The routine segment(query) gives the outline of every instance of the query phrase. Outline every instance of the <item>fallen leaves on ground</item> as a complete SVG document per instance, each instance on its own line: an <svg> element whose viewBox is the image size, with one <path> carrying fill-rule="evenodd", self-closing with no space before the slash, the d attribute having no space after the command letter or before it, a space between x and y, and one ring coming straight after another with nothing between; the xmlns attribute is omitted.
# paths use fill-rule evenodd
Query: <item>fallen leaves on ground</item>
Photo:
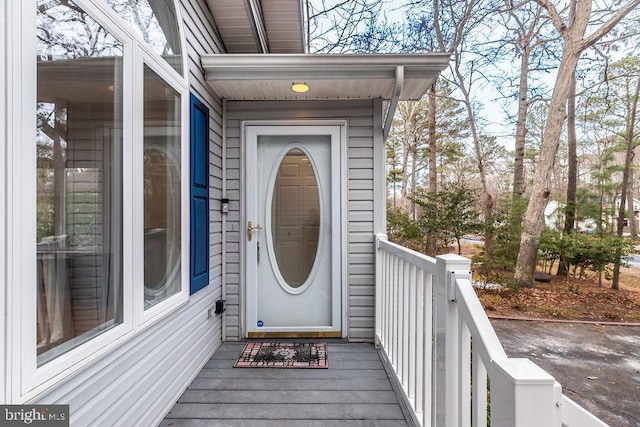
<svg viewBox="0 0 640 427"><path fill-rule="evenodd" d="M554 276L551 283L537 283L532 287L525 287L515 291L506 288L499 291L488 291L477 289L476 291L488 315L494 315L524 317L619 322L640 322L640 288L632 290L627 289L613 290L609 288L599 287L596 281L592 279L580 279L580 285L577 291L569 289L569 281L576 290L575 279Z"/></svg>

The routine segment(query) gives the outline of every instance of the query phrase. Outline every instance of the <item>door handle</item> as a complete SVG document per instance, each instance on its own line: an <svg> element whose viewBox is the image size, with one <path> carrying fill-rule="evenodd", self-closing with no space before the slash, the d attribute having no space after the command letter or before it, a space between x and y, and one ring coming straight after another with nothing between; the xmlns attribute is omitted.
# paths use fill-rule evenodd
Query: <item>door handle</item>
<svg viewBox="0 0 640 427"><path fill-rule="evenodd" d="M247 232L248 240L251 241L252 239L253 230L261 230L262 228L263 227L259 224L256 224L254 227L252 221L248 221Z"/></svg>

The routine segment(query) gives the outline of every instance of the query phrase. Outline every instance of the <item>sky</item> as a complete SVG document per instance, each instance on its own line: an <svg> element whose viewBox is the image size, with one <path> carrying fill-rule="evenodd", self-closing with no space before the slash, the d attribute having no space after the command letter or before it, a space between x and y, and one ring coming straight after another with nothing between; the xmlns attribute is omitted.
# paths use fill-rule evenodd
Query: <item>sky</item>
<svg viewBox="0 0 640 427"><path fill-rule="evenodd" d="M511 59L505 58L497 62L492 62L493 66L485 65L479 67L476 75L485 74L497 74L506 70L512 77L512 83L500 82L494 79L476 80L472 86L471 93L476 106L478 115L481 119L483 131L488 134L497 138L498 142L506 148L512 150L514 142L515 126L514 120L509 117L515 117L517 110L517 95L519 71L519 58L514 55ZM405 11L403 7L407 2L400 0L383 0L383 14L388 22L397 23L403 23L405 19ZM552 68L529 79L531 86L537 85L542 88L543 97L549 98L555 82L556 69ZM591 67L583 73L584 79L578 82L578 90L592 80L597 79L597 72L589 75L589 71L599 71L587 61L582 61L582 67ZM608 52L614 62L629 53L629 49L621 49L620 51ZM484 27L486 39L496 38L496 25ZM451 72L442 73L447 78L451 78ZM506 100L501 93L513 95ZM585 54L594 57L593 51L589 51ZM338 0L326 0L329 4ZM476 62L478 58L467 56ZM476 37L483 37L483 33L479 33ZM319 0L310 0L317 4Z"/></svg>

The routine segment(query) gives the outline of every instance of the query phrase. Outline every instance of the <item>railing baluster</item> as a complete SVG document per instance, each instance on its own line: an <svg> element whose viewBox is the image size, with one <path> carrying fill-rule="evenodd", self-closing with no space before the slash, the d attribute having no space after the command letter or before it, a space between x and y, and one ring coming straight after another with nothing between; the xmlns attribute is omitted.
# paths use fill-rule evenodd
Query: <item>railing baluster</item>
<svg viewBox="0 0 640 427"><path fill-rule="evenodd" d="M386 352L388 352L389 338L390 333L389 314L391 304L389 291L391 282L390 280L392 272L392 261L393 259L390 253L386 252L385 266L386 272L385 283L383 291L384 305L383 321L384 327L383 326L384 334L384 347Z"/></svg>
<svg viewBox="0 0 640 427"><path fill-rule="evenodd" d="M415 333L416 340L415 345L415 382L414 380L415 393L414 397L415 403L415 411L419 417L423 414L425 405L424 396L425 379L424 364L424 355L426 351L425 338L425 323L424 318L426 310L425 303L425 294L424 271L420 269L417 272L415 292L415 326L416 324Z"/></svg>
<svg viewBox="0 0 640 427"><path fill-rule="evenodd" d="M384 347L387 354L389 353L389 347L391 331L390 316L391 306L392 304L390 291L392 283L393 267L393 263L394 257L391 253L387 253L386 266L387 272L386 283L384 287L385 303L384 321L385 327L385 341Z"/></svg>
<svg viewBox="0 0 640 427"><path fill-rule="evenodd" d="M462 315L460 313L458 323L458 349L459 353L458 358L458 400L459 426L464 427L469 427L471 423L471 355L470 336L469 329Z"/></svg>
<svg viewBox="0 0 640 427"><path fill-rule="evenodd" d="M415 398L416 372L416 331L417 327L416 320L416 311L418 303L416 299L416 289L419 285L416 280L417 276L417 266L411 265L410 269L408 299L409 310L408 315L408 328L407 335L408 339L407 354L408 358L407 371L407 385L408 397L411 402Z"/></svg>
<svg viewBox="0 0 640 427"><path fill-rule="evenodd" d="M472 414L473 418L472 425L475 427L486 427L487 423L487 372L483 362L480 356L479 348L482 343L472 341Z"/></svg>
<svg viewBox="0 0 640 427"><path fill-rule="evenodd" d="M395 289L397 288L398 276L398 268L399 258L395 255L394 255L392 271L393 273L392 279L390 285L390 299L389 322L390 326L389 343L388 349L390 361L395 370L397 367L395 360L396 354L395 348L395 343L397 331L397 326L395 320L397 301Z"/></svg>
<svg viewBox="0 0 640 427"><path fill-rule="evenodd" d="M402 379L403 360L402 357L402 347L404 331L403 317L405 301L404 300L405 267L406 261L401 257L399 267L399 278L396 290L397 296L397 307L398 309L396 313L397 336L396 345L396 361L398 369L398 376L401 381Z"/></svg>
<svg viewBox="0 0 640 427"><path fill-rule="evenodd" d="M402 351L405 331L404 319L405 303L404 292L406 260L401 260L400 269L400 278L397 289L398 301L397 323L398 327L398 338L396 348L396 355L398 376L403 386L403 374L404 368L403 364L404 360Z"/></svg>
<svg viewBox="0 0 640 427"><path fill-rule="evenodd" d="M375 343L378 345L383 346L383 339L384 335L383 328L383 320L384 306L383 293L382 291L385 284L385 280L384 260L386 252L382 251L376 250L375 257L376 266L375 267L376 271L375 284L375 316ZM375 241L376 248L378 243Z"/></svg>
<svg viewBox="0 0 640 427"><path fill-rule="evenodd" d="M402 291L402 297L403 301L402 306L402 340L400 352L402 361L402 368L401 372L402 384L404 387L408 387L409 354L409 347L408 343L410 334L409 319L409 307L411 304L409 297L409 292L411 287L412 281L411 275L412 267L410 263L406 262L404 264L404 277Z"/></svg>
<svg viewBox="0 0 640 427"><path fill-rule="evenodd" d="M422 365L424 381L422 386L423 398L423 426L428 426L435 425L435 416L433 395L434 385L434 370L435 366L434 361L434 326L433 315L434 289L433 282L434 276L433 272L425 273L423 275L422 287L424 290L422 297L424 312L422 321L423 339L423 361Z"/></svg>

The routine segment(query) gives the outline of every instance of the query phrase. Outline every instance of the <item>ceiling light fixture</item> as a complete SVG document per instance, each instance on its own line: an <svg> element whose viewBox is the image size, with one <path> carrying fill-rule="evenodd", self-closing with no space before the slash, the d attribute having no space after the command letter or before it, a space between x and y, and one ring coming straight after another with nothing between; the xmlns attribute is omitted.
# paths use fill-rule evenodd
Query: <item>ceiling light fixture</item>
<svg viewBox="0 0 640 427"><path fill-rule="evenodd" d="M305 93L309 91L309 86L305 83L296 83L294 82L291 87L291 88L294 92L301 93Z"/></svg>

